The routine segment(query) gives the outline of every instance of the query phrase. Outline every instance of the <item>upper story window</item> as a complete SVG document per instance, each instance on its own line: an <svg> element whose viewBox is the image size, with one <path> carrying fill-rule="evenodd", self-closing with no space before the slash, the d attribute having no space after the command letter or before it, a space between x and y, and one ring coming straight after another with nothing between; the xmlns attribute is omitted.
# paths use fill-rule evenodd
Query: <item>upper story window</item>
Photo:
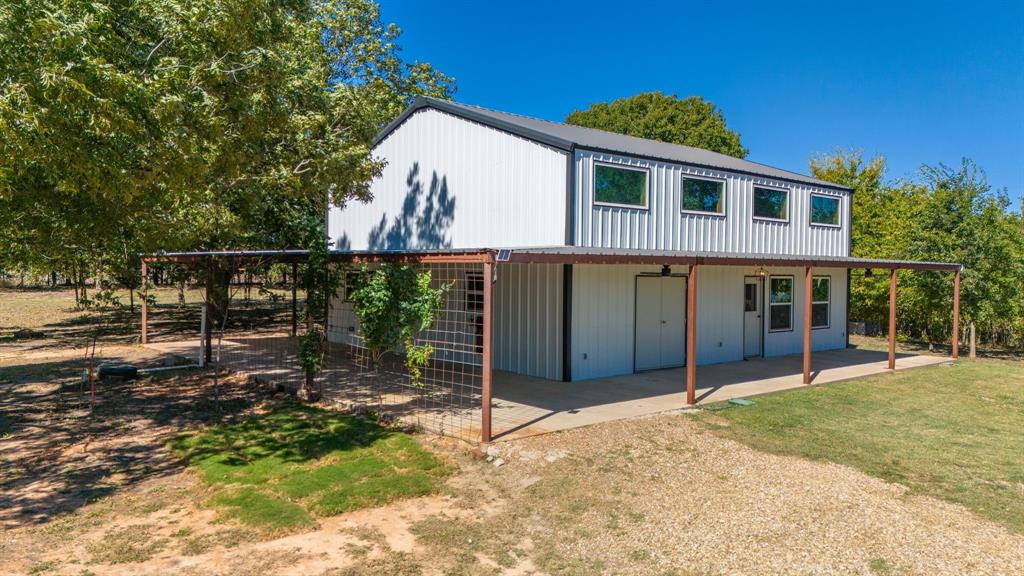
<svg viewBox="0 0 1024 576"><path fill-rule="evenodd" d="M594 168L594 203L635 208L646 208L648 195L648 173L647 169L623 166L595 163Z"/></svg>
<svg viewBox="0 0 1024 576"><path fill-rule="evenodd" d="M753 190L753 218L783 221L789 221L789 191L785 189L780 189L755 186Z"/></svg>
<svg viewBox="0 0 1024 576"><path fill-rule="evenodd" d="M811 205L810 220L812 224L828 226L840 226L840 201L838 197L813 194L811 196Z"/></svg>
<svg viewBox="0 0 1024 576"><path fill-rule="evenodd" d="M724 203L725 181L687 176L682 179L682 210L688 212L695 212L722 215L725 211Z"/></svg>

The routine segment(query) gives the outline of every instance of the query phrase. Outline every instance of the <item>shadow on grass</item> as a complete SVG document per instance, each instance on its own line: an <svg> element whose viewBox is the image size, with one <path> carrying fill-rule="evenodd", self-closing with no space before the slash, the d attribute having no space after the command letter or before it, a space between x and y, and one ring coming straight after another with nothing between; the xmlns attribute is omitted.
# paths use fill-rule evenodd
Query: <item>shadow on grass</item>
<svg viewBox="0 0 1024 576"><path fill-rule="evenodd" d="M203 472L212 472L209 479L213 482L231 467L243 468L240 474L258 476L258 471L246 468L270 458L279 463L305 463L336 451L345 451L368 446L392 433L367 420L311 407L295 401L286 401L274 407L271 412L233 424L216 425L201 433L181 436L171 442L171 447L183 454L190 463L198 465Z"/></svg>
<svg viewBox="0 0 1024 576"><path fill-rule="evenodd" d="M170 443L215 491L208 504L221 510L222 514L264 531L283 532L312 525L316 516L329 516L362 507L380 505L401 498L435 493L450 469L407 434L386 429L368 420L286 400L271 411L236 423L213 426L200 433L181 436Z"/></svg>
<svg viewBox="0 0 1024 576"><path fill-rule="evenodd" d="M184 467L180 459L165 449L165 443L182 429L232 418L251 405L260 392L240 380L225 380L215 403L207 373L188 373L132 382L102 383L97 387L95 408L90 414L88 390L60 379L72 377L82 368L79 360L16 367L22 372L14 376L10 368L0 369L0 442L5 456L0 462L0 525L13 527L46 522L144 480L179 472Z"/></svg>

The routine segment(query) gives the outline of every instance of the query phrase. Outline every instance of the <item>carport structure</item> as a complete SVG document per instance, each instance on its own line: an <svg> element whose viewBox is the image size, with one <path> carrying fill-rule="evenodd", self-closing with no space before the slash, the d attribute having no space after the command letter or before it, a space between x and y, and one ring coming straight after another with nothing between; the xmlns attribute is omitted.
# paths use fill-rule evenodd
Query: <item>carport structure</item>
<svg viewBox="0 0 1024 576"><path fill-rule="evenodd" d="M574 266L597 265L620 266L658 266L685 270L686 295L685 318L697 318L700 310L698 283L701 272L710 268L785 268L803 270L802 302L803 318L810 318L812 310L812 286L816 269L833 269L852 270L890 270L889 330L887 370L896 370L896 304L897 278L900 270L921 270L952 273L952 359L958 358L959 301L961 265L953 263L866 259L843 257L798 258L765 254L732 254L647 250L590 248L560 246L548 248L390 251L334 251L331 260L340 264L372 266L382 262L404 263L435 269L454 266L473 271L484 279L479 296L480 322L476 326L480 346L460 356L459 362L474 367L470 370L453 371L448 360L434 370L439 379L458 377L459 385L472 400L457 407L479 424L471 427L473 435L485 444L496 437L493 420L495 359L495 303L494 286L513 265L551 265L570 269ZM698 403L699 380L697 322L685 322L685 368L662 372L661 381L679 374L679 408ZM297 266L306 258L302 251L252 251L248 252L201 252L151 255L143 258L143 274L147 263L164 261L200 262L205 258L280 258ZM810 322L802 322L802 385L815 383L815 354L820 354L827 363L831 355L812 352L812 327ZM552 345L562 347L562 363L567 362L572 335L571 306L562 304L561 339L552 339ZM502 435L525 426L528 422L502 421ZM571 294L571 274L563 276L570 284L561 286L560 294L565 299ZM711 365L707 369L712 380L720 381L721 369ZM556 381L547 380L552 395L566 389ZM142 341L146 342L146 306L142 305ZM440 346L446 336L433 335L431 341ZM580 382L574 392L585 394L586 382ZM503 371L502 380L514 381L516 374L511 378ZM605 401L614 412L614 397ZM848 370L850 377L867 374ZM563 367L563 380L568 380L568 370ZM820 381L843 379L832 375ZM676 402L675 396L665 395L666 400ZM454 332L464 335L465 325ZM621 417L633 415L626 410Z"/></svg>

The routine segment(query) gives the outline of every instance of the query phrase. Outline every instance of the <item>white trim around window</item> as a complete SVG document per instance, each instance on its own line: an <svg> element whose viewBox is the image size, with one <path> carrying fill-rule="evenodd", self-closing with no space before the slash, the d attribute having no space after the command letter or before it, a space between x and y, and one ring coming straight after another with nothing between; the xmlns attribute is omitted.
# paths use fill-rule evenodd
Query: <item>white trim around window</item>
<svg viewBox="0 0 1024 576"><path fill-rule="evenodd" d="M759 221L770 222L789 223L792 211L791 203L792 197L791 188L785 187L755 184L752 185L751 191L750 202L752 219ZM757 189L761 189L786 193L786 218L781 218L759 216L755 214Z"/></svg>
<svg viewBox="0 0 1024 576"><path fill-rule="evenodd" d="M843 219L842 214L842 198L839 196L817 193L811 193L808 206L808 219L809 225L816 227L837 228L841 228ZM839 223L834 224L830 223L816 222L813 219L813 199L816 197L820 197L836 201L837 203L837 220Z"/></svg>
<svg viewBox="0 0 1024 576"><path fill-rule="evenodd" d="M768 333L785 332L790 332L794 330L794 322L795 278L793 275L770 275L768 279L767 298L768 304L767 317ZM772 302L773 289L772 285L775 280L787 280L789 283L789 302ZM774 307L788 307L788 327L784 328L772 328L772 313Z"/></svg>
<svg viewBox="0 0 1024 576"><path fill-rule="evenodd" d="M728 180L724 178L718 178L706 176L700 176L683 173L680 182L680 211L684 214L700 215L720 217L725 217L727 208L727 198ZM688 180L699 180L715 182L721 184L720 192L721 196L721 204L722 208L720 212L698 210L688 209L684 207L685 197L685 181Z"/></svg>
<svg viewBox="0 0 1024 576"><path fill-rule="evenodd" d="M811 319L808 319L811 323L812 330L827 329L831 328L831 276L812 276L812 306ZM826 307L826 323L823 325L816 325L813 323L814 313L814 307L823 305ZM815 284L820 281L827 281L827 297L823 300L815 299L813 292Z"/></svg>
<svg viewBox="0 0 1024 576"><path fill-rule="evenodd" d="M590 188L591 192L592 205L599 207L608 207L638 210L648 210L650 203L651 181L649 168L609 161L595 160L592 163ZM644 204L637 204L617 203L600 201L597 199L596 178L597 166L605 166L618 169L638 171L645 173L645 181Z"/></svg>

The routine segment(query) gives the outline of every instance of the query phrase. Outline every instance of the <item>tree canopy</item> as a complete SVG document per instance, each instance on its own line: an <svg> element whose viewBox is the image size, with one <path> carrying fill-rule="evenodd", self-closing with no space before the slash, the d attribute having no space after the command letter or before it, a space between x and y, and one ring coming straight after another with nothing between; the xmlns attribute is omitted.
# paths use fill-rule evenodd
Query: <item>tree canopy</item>
<svg viewBox="0 0 1024 576"><path fill-rule="evenodd" d="M628 98L620 98L608 103L595 103L585 110L577 110L567 116L566 123L644 138L701 148L740 158L745 158L749 151L741 144L740 134L728 128L723 113L713 103L698 96L682 98L657 91L641 93Z"/></svg>
<svg viewBox="0 0 1024 576"><path fill-rule="evenodd" d="M967 158L954 167L944 165L922 166L914 179L884 180L885 159L879 156L865 162L860 152L842 150L812 159L810 166L813 176L855 188L851 255L858 257L956 262L964 265L961 308L965 323L976 322L985 341L1014 346L1024 345L1024 292L1019 279L1024 276L1024 218L1013 210L1005 190L992 190L982 170ZM899 282L897 317L900 331L935 341L948 341L952 327L952 287L949 273L925 272L902 272ZM851 318L883 324L888 312L888 279L883 275L855 279L851 288Z"/></svg>
<svg viewBox="0 0 1024 576"><path fill-rule="evenodd" d="M368 184L383 166L369 154L372 136L419 93L449 99L455 87L452 80L424 63L403 61L398 44L399 30L380 21L379 6L368 0L206 0L28 0L0 5L0 218L0 267L26 266L73 275L100 270L117 277L120 271L137 269L134 254L161 249L199 249L302 246L310 214L322 215L329 202L338 205L369 197Z"/></svg>

